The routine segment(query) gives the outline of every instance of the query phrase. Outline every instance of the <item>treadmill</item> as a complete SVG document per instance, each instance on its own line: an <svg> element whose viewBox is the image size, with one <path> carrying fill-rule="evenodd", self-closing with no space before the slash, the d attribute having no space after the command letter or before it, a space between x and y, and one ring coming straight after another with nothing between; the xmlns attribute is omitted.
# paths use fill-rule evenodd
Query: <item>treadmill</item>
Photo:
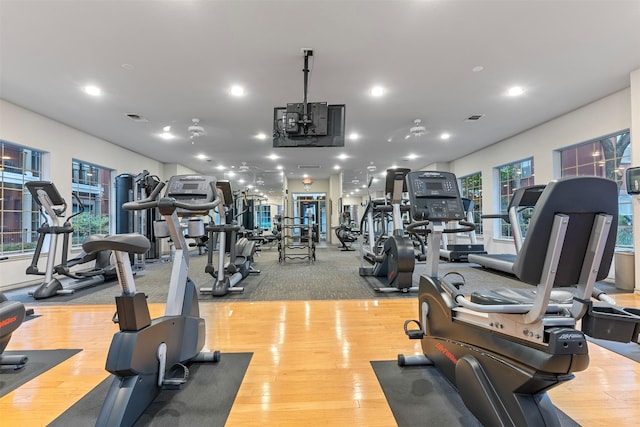
<svg viewBox="0 0 640 427"><path fill-rule="evenodd" d="M467 262L469 254L484 254L488 253L484 249L484 245L477 243L475 229L468 232L469 243L464 243L448 244L447 239L447 235L443 233L442 240L442 247L440 249L440 258L453 262L459 261L462 262ZM475 203L470 198L461 198L467 222L474 224L473 211Z"/></svg>
<svg viewBox="0 0 640 427"><path fill-rule="evenodd" d="M524 210L534 208L546 185L534 185L532 186L524 187L514 190L510 203L508 207L507 214L492 214L482 215L482 219L500 219L511 225L514 241L516 253L519 251L523 243L522 229L520 225L519 214ZM478 264L484 268L490 269L510 274L514 274L512 268L517 254L490 254L470 253L467 258L468 262Z"/></svg>

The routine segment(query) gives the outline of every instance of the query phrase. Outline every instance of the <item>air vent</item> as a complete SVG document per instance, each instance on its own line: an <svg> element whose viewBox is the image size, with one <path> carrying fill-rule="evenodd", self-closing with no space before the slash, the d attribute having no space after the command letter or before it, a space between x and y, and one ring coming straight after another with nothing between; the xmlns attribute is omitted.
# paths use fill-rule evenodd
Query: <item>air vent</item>
<svg viewBox="0 0 640 427"><path fill-rule="evenodd" d="M484 117L484 114L476 114L468 117L465 121L476 121Z"/></svg>
<svg viewBox="0 0 640 427"><path fill-rule="evenodd" d="M132 113L127 113L126 116L132 120L136 122L147 122L150 121L146 118L138 114Z"/></svg>
<svg viewBox="0 0 640 427"><path fill-rule="evenodd" d="M298 166L299 169L318 169L322 167L319 165L307 164L303 164Z"/></svg>

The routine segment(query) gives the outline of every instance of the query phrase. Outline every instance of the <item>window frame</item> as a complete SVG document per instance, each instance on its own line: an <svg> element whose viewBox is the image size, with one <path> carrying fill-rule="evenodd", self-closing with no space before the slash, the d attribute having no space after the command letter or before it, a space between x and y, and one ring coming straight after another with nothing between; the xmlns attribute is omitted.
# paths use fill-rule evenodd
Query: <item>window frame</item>
<svg viewBox="0 0 640 427"><path fill-rule="evenodd" d="M29 253L33 252L38 240L38 229L42 221L39 205L25 189L25 182L42 180L43 168L43 162L46 152L2 139L0 139L0 176L2 180L0 187L0 255L5 256ZM14 226L20 227L15 231L4 231L12 216L17 217L11 220ZM18 204L15 209L8 209L8 203Z"/></svg>

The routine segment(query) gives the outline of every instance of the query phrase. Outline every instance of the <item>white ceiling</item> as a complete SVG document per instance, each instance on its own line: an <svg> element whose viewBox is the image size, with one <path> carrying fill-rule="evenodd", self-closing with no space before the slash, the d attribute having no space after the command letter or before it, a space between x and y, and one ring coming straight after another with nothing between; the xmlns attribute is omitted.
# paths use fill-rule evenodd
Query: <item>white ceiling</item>
<svg viewBox="0 0 640 427"><path fill-rule="evenodd" d="M276 165L282 165L289 179L300 180L306 171L313 179L327 178L339 164L344 172L344 192L366 182L367 166L373 162L379 172L393 165L415 169L432 163L456 159L629 86L629 73L640 67L640 1L518 0L328 1L240 1L184 0L166 1L66 0L62 1L0 0L0 97L65 124L163 162L182 164L203 173L222 175L214 166L238 167L244 162L250 166L249 180L264 178L263 190L280 189ZM273 107L303 100L303 47L314 49L308 99L346 105L346 130L361 135L357 141L346 141L344 148L271 148ZM404 136L416 118L422 119L428 131L425 136L404 140ZM187 130L192 118L198 118L206 133L191 143ZM79 89L91 82L105 91L100 98L90 98ZM171 125L177 139L167 142L157 137L165 125ZM248 93L239 99L228 95L231 84L242 84ZM515 98L504 95L512 85L524 86L525 95ZM386 87L385 97L373 98L368 92L374 84ZM126 116L130 112L149 119L144 123L134 122ZM485 116L475 123L464 120L475 113ZM319 165L318 169L300 170L300 164ZM262 142L254 136L261 131L270 137ZM452 135L446 143L438 137L444 131ZM281 158L272 161L266 157L275 153ZM336 158L340 153L350 156L343 161ZM203 153L208 160L195 158Z"/></svg>

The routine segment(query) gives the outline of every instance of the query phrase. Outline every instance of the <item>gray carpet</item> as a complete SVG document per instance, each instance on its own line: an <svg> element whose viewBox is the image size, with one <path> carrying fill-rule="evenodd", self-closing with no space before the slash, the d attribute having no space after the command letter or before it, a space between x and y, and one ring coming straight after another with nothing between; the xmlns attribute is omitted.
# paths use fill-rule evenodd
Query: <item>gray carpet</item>
<svg viewBox="0 0 640 427"><path fill-rule="evenodd" d="M241 301L324 300L359 299L416 298L416 292L398 292L386 293L376 292L375 288L386 286L383 278L363 277L358 274L360 263L359 250L347 252L341 251L336 245L316 248L316 261L300 260L288 260L279 264L277 248L262 250L254 265L256 269L261 270L261 274L248 276L239 285L245 288L244 293L231 293L224 297L200 296L200 302ZM439 267L441 276L451 272L458 272L464 276L465 286L462 291L466 293L501 287L531 288L530 286L503 275L498 275L479 268L475 264L442 262ZM63 296L42 300L35 300L27 295L27 289L13 291L7 296L13 299L24 300L29 306L65 304L112 304L120 289L115 282L80 291L69 297ZM136 272L135 280L138 291L146 293L149 303L163 303L166 299L172 263L156 261L147 263L146 269ZM190 257L190 277L198 287L210 287L214 279L204 272L206 256L193 251ZM417 262L414 269L413 286L418 286L421 275L426 274L426 264Z"/></svg>
<svg viewBox="0 0 640 427"><path fill-rule="evenodd" d="M22 368L16 371L13 367L4 366L0 367L0 397L14 390L34 378L43 373L81 351L80 349L56 349L52 350L38 350L16 351L5 351L4 354L9 355L26 355L28 358L28 363Z"/></svg>
<svg viewBox="0 0 640 427"><path fill-rule="evenodd" d="M253 354L254 353L223 353L220 362L214 364L200 363L190 365L190 378L181 390L163 390L137 421L136 426L172 427L177 426L223 426L228 416ZM110 376L51 423L51 427L82 427L94 425L112 379Z"/></svg>
<svg viewBox="0 0 640 427"><path fill-rule="evenodd" d="M415 366L399 367L396 361L372 361L371 364L380 384L397 423L398 427L439 426L482 427L482 425L465 406L456 390L436 368ZM562 427L580 426L560 410L557 410Z"/></svg>

